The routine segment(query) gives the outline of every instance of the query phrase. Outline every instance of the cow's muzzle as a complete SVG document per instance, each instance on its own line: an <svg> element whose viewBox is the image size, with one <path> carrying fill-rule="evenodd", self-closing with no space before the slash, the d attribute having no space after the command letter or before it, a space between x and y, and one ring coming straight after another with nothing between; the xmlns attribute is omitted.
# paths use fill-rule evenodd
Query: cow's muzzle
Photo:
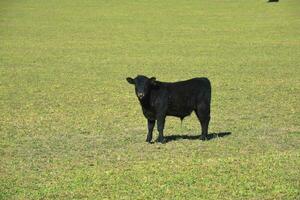
<svg viewBox="0 0 300 200"><path fill-rule="evenodd" d="M138 93L137 95L139 99L140 97L140 99L144 97L144 93Z"/></svg>

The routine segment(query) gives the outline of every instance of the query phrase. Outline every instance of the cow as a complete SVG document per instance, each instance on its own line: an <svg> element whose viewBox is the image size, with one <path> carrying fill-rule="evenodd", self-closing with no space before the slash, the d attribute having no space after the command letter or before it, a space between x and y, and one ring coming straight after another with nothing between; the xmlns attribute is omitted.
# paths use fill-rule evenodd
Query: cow
<svg viewBox="0 0 300 200"><path fill-rule="evenodd" d="M202 140L208 139L208 127L210 119L211 89L211 85L209 79L204 77L200 78L195 78L183 81L175 82L163 82L159 81L154 77L149 78L143 75L139 75L133 79L134 78L126 77L127 81L135 86L135 92L141 106L144 115L147 120L148 128L148 133L146 138L146 142L151 143L153 130L157 120L157 129L159 133L158 137L156 141L162 143L166 142L163 135L166 116L174 116L180 118L181 122L185 117L190 115L194 110L200 123L202 131L200 138Z"/></svg>

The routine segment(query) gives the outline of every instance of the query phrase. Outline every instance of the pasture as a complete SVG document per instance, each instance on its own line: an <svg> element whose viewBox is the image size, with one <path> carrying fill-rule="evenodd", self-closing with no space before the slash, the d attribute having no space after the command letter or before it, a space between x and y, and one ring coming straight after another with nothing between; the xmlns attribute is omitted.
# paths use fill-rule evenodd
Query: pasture
<svg viewBox="0 0 300 200"><path fill-rule="evenodd" d="M278 3L268 3L262 0L193 0L185 1L169 0L163 1L67 0L29 1L0 1L0 199L292 199L300 199L300 14L300 2L296 0L282 0ZM134 77L138 74L153 76L162 81L177 81L197 77L208 77L212 84L211 120L208 133L216 135L228 132L232 134L201 142L196 138L200 135L199 122L194 114L184 119L182 126L178 118L167 117L164 133L170 140L165 144L149 144L145 142L147 130L146 123L132 85L127 84L126 77ZM158 136L155 128L154 139Z"/></svg>

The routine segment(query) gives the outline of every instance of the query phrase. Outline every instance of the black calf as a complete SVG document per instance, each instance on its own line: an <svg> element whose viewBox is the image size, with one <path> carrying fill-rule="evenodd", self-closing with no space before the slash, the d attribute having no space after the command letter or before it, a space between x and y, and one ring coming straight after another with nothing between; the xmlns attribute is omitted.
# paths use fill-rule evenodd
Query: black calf
<svg viewBox="0 0 300 200"><path fill-rule="evenodd" d="M182 120L193 112L194 110L200 122L202 131L201 139L203 140L207 139L208 129L210 118L211 87L210 82L207 78L194 78L189 80L171 83L156 81L155 77L149 78L140 75L133 79L128 77L127 80L130 84L135 84L135 91L141 105L144 116L148 119L148 133L146 141L151 143L155 121L157 121L157 127L159 134L157 141L160 142L164 142L163 132L166 116L173 116L178 117Z"/></svg>

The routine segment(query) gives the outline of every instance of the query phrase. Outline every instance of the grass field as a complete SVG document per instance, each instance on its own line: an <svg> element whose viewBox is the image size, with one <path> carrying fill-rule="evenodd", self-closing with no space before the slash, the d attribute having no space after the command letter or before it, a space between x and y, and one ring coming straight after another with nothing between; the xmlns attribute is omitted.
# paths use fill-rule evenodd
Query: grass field
<svg viewBox="0 0 300 200"><path fill-rule="evenodd" d="M184 1L168 0L164 1L64 0L39 1L28 0L24 1L0 1L0 199L209 199L300 199L300 4L299 0L282 0L278 3L267 3L263 0L194 0ZM134 77L138 74L153 76L162 81L175 81L204 76L211 80L213 89L212 106L212 116L209 133L232 132L228 136L215 138L205 142L194 139L200 132L198 120L194 114L184 120L182 126L179 119L168 117L164 135L177 138L165 144L149 144L145 143L147 127L132 86L125 81L126 76Z"/></svg>

